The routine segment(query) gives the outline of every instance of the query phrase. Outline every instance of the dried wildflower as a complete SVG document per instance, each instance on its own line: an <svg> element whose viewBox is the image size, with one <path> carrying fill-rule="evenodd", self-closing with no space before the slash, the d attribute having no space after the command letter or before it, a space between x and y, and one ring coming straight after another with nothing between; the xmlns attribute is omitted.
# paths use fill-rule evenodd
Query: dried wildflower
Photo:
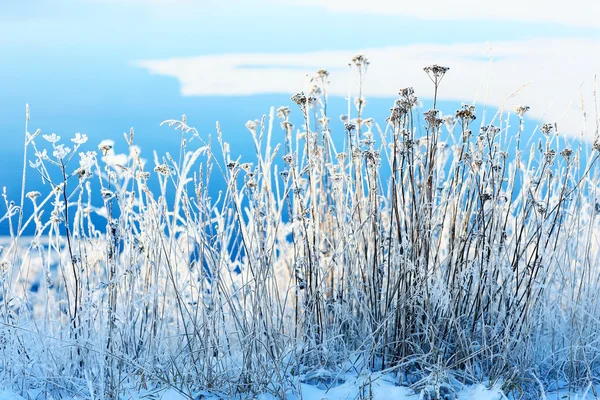
<svg viewBox="0 0 600 400"><path fill-rule="evenodd" d="M110 140L103 140L98 146L98 148L102 153L104 156L108 155L113 152L112 151L114 146L114 141Z"/></svg>
<svg viewBox="0 0 600 400"><path fill-rule="evenodd" d="M88 140L87 135L79 133L76 133L74 138L71 139L71 141L78 145L84 144Z"/></svg>
<svg viewBox="0 0 600 400"><path fill-rule="evenodd" d="M569 148L564 148L560 153L560 155L564 157L567 161L570 160L571 157L573 153L573 150Z"/></svg>
<svg viewBox="0 0 600 400"><path fill-rule="evenodd" d="M399 91L399 95L404 98L410 98L414 96L414 88L412 87L407 87L405 88L401 88Z"/></svg>
<svg viewBox="0 0 600 400"><path fill-rule="evenodd" d="M328 71L324 69L321 69L317 71L317 73L316 77L323 79L327 78L329 76L329 72Z"/></svg>
<svg viewBox="0 0 600 400"><path fill-rule="evenodd" d="M555 128L555 124L545 123L544 122L540 128L540 130L545 136L549 136L552 133Z"/></svg>
<svg viewBox="0 0 600 400"><path fill-rule="evenodd" d="M372 150L367 150L362 153L362 155L369 164L371 166L375 166L379 164L380 158L380 153L376 151Z"/></svg>
<svg viewBox="0 0 600 400"><path fill-rule="evenodd" d="M256 132L256 129L260 122L257 120L250 120L246 122L246 128L251 132Z"/></svg>
<svg viewBox="0 0 600 400"><path fill-rule="evenodd" d="M435 109L431 109L424 113L424 118L427 123L426 129L436 130L440 127L444 120L438 117L439 113L439 110Z"/></svg>
<svg viewBox="0 0 600 400"><path fill-rule="evenodd" d="M159 165L154 168L154 171L164 176L168 176L170 175L172 171L170 167L165 163L160 165Z"/></svg>
<svg viewBox="0 0 600 400"><path fill-rule="evenodd" d="M60 139L60 136L59 136L54 133L50 134L52 135L42 135L43 138L52 144L53 144L57 143Z"/></svg>
<svg viewBox="0 0 600 400"><path fill-rule="evenodd" d="M370 63L367 58L363 55L357 55L352 58L352 64L353 62L355 66L359 68L359 69L364 68L366 69L369 65Z"/></svg>
<svg viewBox="0 0 600 400"><path fill-rule="evenodd" d="M414 90L411 86L407 88L400 89L399 93L401 97L394 102L394 106L390 110L391 114L387 121L393 124L398 121L407 114L416 106L417 102L417 98L414 94Z"/></svg>
<svg viewBox="0 0 600 400"><path fill-rule="evenodd" d="M490 124L491 125L483 126L479 129L482 134L487 134L488 138L493 139L501 130L500 128Z"/></svg>
<svg viewBox="0 0 600 400"><path fill-rule="evenodd" d="M26 194L26 197L33 201L34 201L42 194L38 191L31 191Z"/></svg>
<svg viewBox="0 0 600 400"><path fill-rule="evenodd" d="M425 67L423 70L427 73L432 80L437 81L442 78L449 69L449 67L447 67L441 66L437 64L433 64L433 65Z"/></svg>
<svg viewBox="0 0 600 400"><path fill-rule="evenodd" d="M248 173L251 169L253 164L251 163L244 163L240 165L240 167L241 169Z"/></svg>
<svg viewBox="0 0 600 400"><path fill-rule="evenodd" d="M53 152L53 156L57 159L63 160L62 159L64 158L70 153L71 149L67 147L66 147L62 144L58 145L56 145Z"/></svg>
<svg viewBox="0 0 600 400"><path fill-rule="evenodd" d="M352 123L347 123L343 126L345 126L345 129L348 133L352 134L356 128L356 125Z"/></svg>
<svg viewBox="0 0 600 400"><path fill-rule="evenodd" d="M475 106L466 104L463 104L461 109L456 111L456 118L459 118L462 122L467 124L470 122L475 120L476 118L475 110Z"/></svg>
<svg viewBox="0 0 600 400"><path fill-rule="evenodd" d="M290 164L292 163L294 158L292 154L287 154L283 156L283 159L286 164Z"/></svg>
<svg viewBox="0 0 600 400"><path fill-rule="evenodd" d="M306 96L303 92L299 92L297 93L291 97L291 100L299 106L304 113L306 112L308 108L316 102L316 98L313 96Z"/></svg>
<svg viewBox="0 0 600 400"><path fill-rule="evenodd" d="M521 119L525 113L530 110L530 106L524 105L517 105L519 106L515 106L514 109L515 112Z"/></svg>
<svg viewBox="0 0 600 400"><path fill-rule="evenodd" d="M227 168L230 170L234 170L236 167L237 169L238 163L234 161L232 161L227 164Z"/></svg>
<svg viewBox="0 0 600 400"><path fill-rule="evenodd" d="M552 164L556 155L556 151L553 149L548 149L544 154L545 159L546 163Z"/></svg>
<svg viewBox="0 0 600 400"><path fill-rule="evenodd" d="M93 166L96 165L96 152L94 151L88 151L84 153L79 153L79 168L80 172L81 170L90 171Z"/></svg>
<svg viewBox="0 0 600 400"><path fill-rule="evenodd" d="M277 116L281 119L286 121L289 116L290 112L290 108L286 106L282 106L277 109Z"/></svg>
<svg viewBox="0 0 600 400"><path fill-rule="evenodd" d="M281 176L283 180L287 180L289 176L289 172L288 170L284 170L280 172L280 176Z"/></svg>

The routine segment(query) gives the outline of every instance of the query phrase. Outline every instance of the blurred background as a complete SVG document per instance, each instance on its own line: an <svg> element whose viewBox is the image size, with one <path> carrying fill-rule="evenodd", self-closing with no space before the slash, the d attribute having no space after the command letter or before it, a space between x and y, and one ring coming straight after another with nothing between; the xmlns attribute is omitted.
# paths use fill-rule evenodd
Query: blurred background
<svg viewBox="0 0 600 400"><path fill-rule="evenodd" d="M5 186L9 198L16 201L20 195L26 103L31 107L30 133L40 128L43 134L57 133L65 144L79 131L90 138L81 150L95 150L103 139L114 139L116 153L128 151L122 134L135 128L135 141L142 149L142 156L152 161L152 151L177 153L180 135L159 122L186 114L189 125L196 127L203 137L216 133L215 122L220 121L225 140L231 143L232 153L243 155L252 142L244 123L268 113L271 106L288 105L295 111L290 95L311 89L310 78L322 67L330 72L330 117L342 137L343 127L338 116L347 112L347 98L357 96L358 74L347 67L353 56L362 53L371 61L364 84L365 114L384 126L389 110L401 87L414 86L424 112L431 106L433 87L422 67L435 63L451 67L440 88L440 108L449 115L463 103L474 103L486 114L478 123L498 123L497 110L511 111L516 104L530 105L526 130L533 133L540 122L557 123L559 134L592 141L596 134L595 73L600 71L600 3L582 0L568 2L528 0L526 4L513 0L495 2L431 0L411 3L386 0L285 0L230 1L150 0L29 0L0 3L0 186ZM29 169L26 190L48 191L33 169ZM8 232L3 224L0 234Z"/></svg>

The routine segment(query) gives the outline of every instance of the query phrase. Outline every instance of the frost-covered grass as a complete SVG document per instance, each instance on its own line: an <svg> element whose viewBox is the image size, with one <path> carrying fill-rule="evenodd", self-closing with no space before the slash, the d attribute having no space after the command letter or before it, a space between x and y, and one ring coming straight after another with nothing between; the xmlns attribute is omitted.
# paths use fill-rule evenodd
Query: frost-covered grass
<svg viewBox="0 0 600 400"><path fill-rule="evenodd" d="M416 390L424 398L452 398L454 389L476 390L482 382L512 398L551 398L548 393L594 392L600 376L600 254L599 143L562 139L552 122L538 127L545 139L525 145L524 105L512 113L502 110L481 126L475 123L475 108L465 104L454 116L442 118L435 103L446 68L435 66L424 69L433 82L433 108L420 117L413 89L402 89L388 120L379 124L364 115L366 102L359 91L341 125L327 118L327 71L318 71L312 90L294 95L295 111L284 107L246 126L257 150L252 162L233 156L219 127L212 137L188 126L186 119L165 121L182 135L180 155L155 156L152 164L141 158L133 132L125 137L128 155L116 154L113 141L103 141L96 150L87 147L85 134L66 141L55 135L26 134L25 149L36 152L34 160L24 160L23 193L13 202L5 196L7 212L2 221L13 233L3 246L0 303L0 380L2 387L26 397L38 392L41 397L112 398L164 390L191 398L206 394L222 398L258 396L314 398L301 392L312 389L317 396L351 387L356 398L372 398L363 377L378 376ZM53 187L48 193L27 192L25 185L36 173ZM362 88L369 61L359 55L351 61ZM25 201L34 204L31 215L22 213ZM24 238L23 232L34 225L36 235ZM303 121L296 129L290 121L295 114Z"/></svg>

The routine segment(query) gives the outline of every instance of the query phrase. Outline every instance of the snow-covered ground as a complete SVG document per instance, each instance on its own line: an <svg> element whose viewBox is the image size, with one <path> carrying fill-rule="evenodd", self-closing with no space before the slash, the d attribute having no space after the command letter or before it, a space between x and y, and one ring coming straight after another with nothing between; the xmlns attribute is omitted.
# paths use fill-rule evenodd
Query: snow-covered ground
<svg viewBox="0 0 600 400"><path fill-rule="evenodd" d="M504 400L519 398L514 396L507 397L502 391L499 384L490 385L478 384L463 387L444 395L444 391L437 391L437 398L435 388L430 386L423 390L415 390L411 388L397 385L391 375L374 374L369 376L354 377L346 380L344 383L327 388L299 382L297 386L298 390L286 393L286 400L400 400ZM159 400L189 400L191 396L187 396L174 389L155 390L138 393L132 392L121 399L139 400L150 399ZM540 395L540 400L562 399L575 400L591 400L600 398L591 386L585 390L576 392L564 389ZM45 397L37 391L20 395L8 390L0 390L0 400L50 399L53 397ZM224 400L233 398L208 392L192 393L192 400ZM279 400L279 397L269 394L262 394L253 398L257 400ZM78 396L60 398L67 400L76 400L85 398Z"/></svg>

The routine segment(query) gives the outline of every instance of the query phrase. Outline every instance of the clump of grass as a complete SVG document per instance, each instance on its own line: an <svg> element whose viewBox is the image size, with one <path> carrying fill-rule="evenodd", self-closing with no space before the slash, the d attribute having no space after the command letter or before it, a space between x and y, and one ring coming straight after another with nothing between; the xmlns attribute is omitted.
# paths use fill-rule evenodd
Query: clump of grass
<svg viewBox="0 0 600 400"><path fill-rule="evenodd" d="M327 111L328 72L321 69L312 80L312 90L291 97L298 109L282 108L246 125L255 145L255 160L246 164L232 154L217 123L215 142L188 125L187 119L164 121L182 134L179 158L154 156L154 167L149 167L134 142L134 130L125 136L129 154L116 155L113 141L103 141L96 151L82 151L87 138L79 133L68 147L55 135L43 135L50 148L38 147L39 133L26 134L25 150L32 147L36 158L29 164L53 189L47 194L23 191L19 207L5 198L11 239L2 252L0 324L3 357L0 366L3 384L21 391L40 390L47 394L72 393L80 396L117 398L127 391L169 386L190 397L203 390L225 395L247 395L268 392L283 399L304 380L328 386L339 383L344 372L380 371L397 374L399 383L422 388L431 396L455 383L502 382L506 391L535 398L544 390L569 385L577 388L597 383L599 368L599 238L598 162L600 145L560 140L555 125L546 123L539 128L545 139L527 149L522 147L525 105L511 113L500 110L489 123L476 125L476 107L467 104L445 118L436 105L447 68L436 65L424 68L433 83L433 108L424 113L424 126L418 127L417 98L412 88L401 89L384 126L367 117L362 89L370 62L359 55L349 64L358 72L359 94L342 117L344 144L337 149ZM273 144L278 119L285 142ZM26 199L34 204L31 216L22 213ZM26 241L22 232L34 224L35 235ZM302 123L296 130L290 117L299 112ZM215 194L215 179L224 189ZM148 185L157 180L157 191ZM517 129L509 124L517 117Z"/></svg>

